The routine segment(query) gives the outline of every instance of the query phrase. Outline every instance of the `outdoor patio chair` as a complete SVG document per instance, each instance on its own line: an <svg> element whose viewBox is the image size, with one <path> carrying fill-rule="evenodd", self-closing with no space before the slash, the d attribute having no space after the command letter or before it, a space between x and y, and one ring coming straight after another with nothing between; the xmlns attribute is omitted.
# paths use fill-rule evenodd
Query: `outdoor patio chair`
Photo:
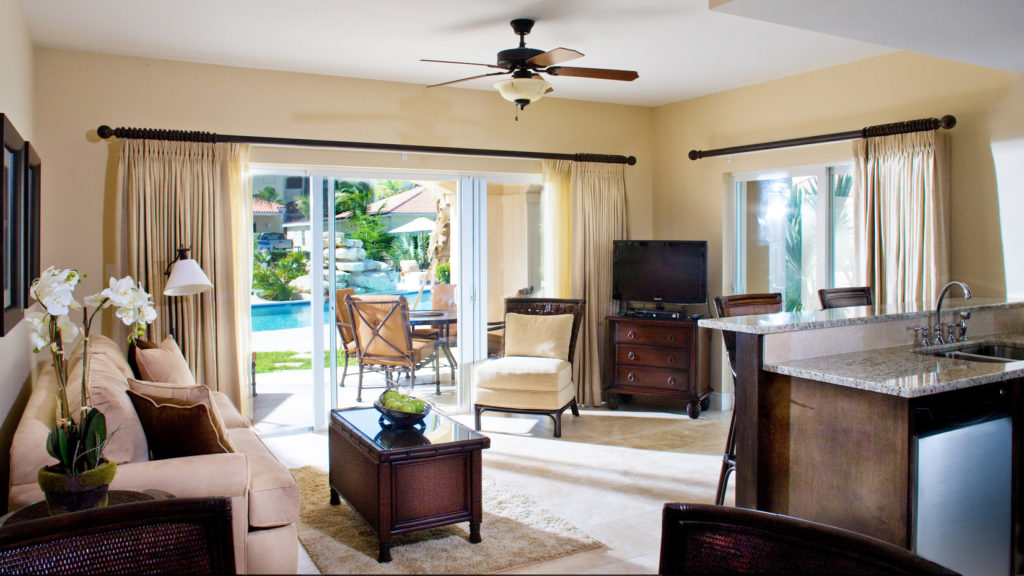
<svg viewBox="0 0 1024 576"><path fill-rule="evenodd" d="M506 298L505 305L503 356L481 362L475 369L476 398L474 406L476 431L481 429L481 413L490 411L524 414L541 414L549 416L554 421L554 437L561 437L561 414L570 408L574 416L579 417L575 384L572 379L574 350L585 307L585 300L560 299Z"/></svg>
<svg viewBox="0 0 1024 576"><path fill-rule="evenodd" d="M358 352L356 347L355 334L349 309L345 299L346 295L354 295L355 292L353 288L336 289L335 309L336 307L336 325L341 339L342 349L344 353L344 365L342 375L339 381L339 386L344 386L344 381L347 374L347 370L350 357L358 357Z"/></svg>
<svg viewBox="0 0 1024 576"><path fill-rule="evenodd" d="M385 376L385 389L397 388L396 371L404 371L410 383L410 389L414 389L416 380L416 370L433 361L435 378L436 394L440 395L439 364L435 340L413 339L409 321L408 303L402 295L346 295L345 298L353 324L359 363L359 381L356 400L361 402L361 393L364 387L364 374L367 369L381 373Z"/></svg>

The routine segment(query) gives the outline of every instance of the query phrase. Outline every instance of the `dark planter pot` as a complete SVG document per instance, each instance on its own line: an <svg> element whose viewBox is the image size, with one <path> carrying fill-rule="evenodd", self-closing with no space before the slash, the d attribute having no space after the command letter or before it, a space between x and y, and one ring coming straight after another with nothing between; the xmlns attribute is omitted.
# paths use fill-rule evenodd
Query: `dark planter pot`
<svg viewBox="0 0 1024 576"><path fill-rule="evenodd" d="M38 482L45 495L47 508L51 515L55 515L106 506L108 501L108 487L116 473L116 462L105 462L96 468L77 475L66 474L56 465L41 468L38 474Z"/></svg>

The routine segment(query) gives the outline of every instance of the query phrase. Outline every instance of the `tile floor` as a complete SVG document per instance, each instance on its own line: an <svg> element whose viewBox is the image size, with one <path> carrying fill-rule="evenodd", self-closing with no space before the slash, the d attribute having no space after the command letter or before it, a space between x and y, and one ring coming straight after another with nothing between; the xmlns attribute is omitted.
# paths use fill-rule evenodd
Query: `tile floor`
<svg viewBox="0 0 1024 576"><path fill-rule="evenodd" d="M713 502L730 416L729 412L704 412L698 420L690 420L682 403L639 397L616 412L603 408L583 408L580 417L563 416L563 438L554 439L549 418L485 413L482 431L492 438L491 448L484 452L483 469L503 483L532 497L538 504L563 517L605 544L603 548L520 568L512 573L657 573L662 505L668 501ZM265 434L265 442L287 467L314 465L327 469L327 434L309 432L290 435ZM316 574L317 570L300 545L299 574ZM472 415L459 415L455 418L471 427ZM730 491L726 504L732 504L733 496Z"/></svg>

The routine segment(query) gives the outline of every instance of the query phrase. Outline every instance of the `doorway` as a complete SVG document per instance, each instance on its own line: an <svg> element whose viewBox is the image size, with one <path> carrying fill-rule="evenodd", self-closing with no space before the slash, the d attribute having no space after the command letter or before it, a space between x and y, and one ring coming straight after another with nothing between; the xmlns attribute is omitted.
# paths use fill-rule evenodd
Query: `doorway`
<svg viewBox="0 0 1024 576"><path fill-rule="evenodd" d="M255 353L254 422L260 434L279 435L325 428L330 408L371 404L383 389L383 375L365 373L361 401L356 400L359 369L357 357L350 353L346 364L345 343L335 321L339 306L345 306L344 297L338 298L337 288L352 288L358 293L399 294L406 298L411 310L430 310L453 305L456 328L444 344L448 353L440 356L440 395L436 394L432 366L417 371L415 394L448 413L468 412L471 403L469 383L474 362L487 358L486 323L492 316L491 301L502 301L500 290L492 299L488 284L490 271L518 252L520 242L533 247L525 262L539 263L540 238L539 216L524 198L540 196L540 179L537 175L465 176L444 180L444 175L347 170L293 169L261 166L253 170L254 219L253 349ZM534 224L515 225L517 238L507 242L488 231L488 221L507 223L512 215ZM490 212L488 198L519 197L519 201L504 200L516 210ZM448 283L452 300L444 303L435 297L435 286ZM352 217L352 209L366 209L367 218ZM488 248L506 246L504 253L494 256ZM434 227L441 219L447 232L438 234ZM441 247L429 241L437 236L446 237ZM518 274L527 287L532 273ZM265 269L274 258L274 279ZM280 288L279 295L269 291L268 284ZM541 283L536 271L531 281ZM503 274L495 284L506 284Z"/></svg>

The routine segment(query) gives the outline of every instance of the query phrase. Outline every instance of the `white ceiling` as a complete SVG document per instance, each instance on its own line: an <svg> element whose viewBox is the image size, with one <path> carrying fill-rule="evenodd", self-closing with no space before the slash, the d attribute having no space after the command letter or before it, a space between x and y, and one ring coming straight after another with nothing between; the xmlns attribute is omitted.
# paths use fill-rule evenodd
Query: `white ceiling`
<svg viewBox="0 0 1024 576"><path fill-rule="evenodd" d="M950 9L964 0L736 0L720 8L746 14L751 18L708 10L708 0L338 0L177 0L169 1L109 0L20 0L36 46L207 63L395 81L427 85L492 71L476 66L419 62L421 58L493 63L497 51L518 45L508 21L525 16L538 20L526 46L548 50L559 46L580 50L586 56L565 65L638 70L640 79L630 82L564 77L550 78L556 97L647 106L659 105L883 54L901 46L881 32L854 40L805 30L801 26L841 35L867 23L842 15L847 26L819 26L818 5L831 5L832 13L821 13L828 22L838 6L869 4L884 12L895 4L940 4ZM767 17L758 4L781 5L784 25L752 19ZM492 90L493 79L481 79L435 90L470 89ZM1022 7L1022 0L987 0L989 4ZM977 47L969 42L960 42L952 50ZM943 31L930 31L942 47ZM1017 49L1012 56L1019 61L1024 50Z"/></svg>

